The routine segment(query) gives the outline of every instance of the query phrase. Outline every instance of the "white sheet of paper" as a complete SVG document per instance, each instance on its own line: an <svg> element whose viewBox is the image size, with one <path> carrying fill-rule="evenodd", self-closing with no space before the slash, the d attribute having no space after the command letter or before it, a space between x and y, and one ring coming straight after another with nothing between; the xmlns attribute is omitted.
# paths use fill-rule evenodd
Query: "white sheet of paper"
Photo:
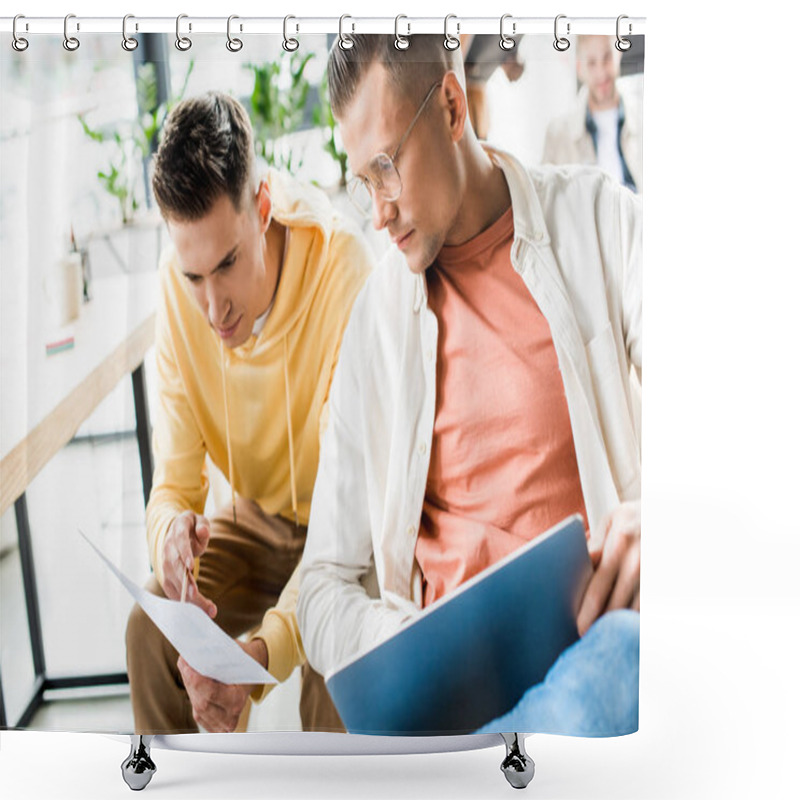
<svg viewBox="0 0 800 800"><path fill-rule="evenodd" d="M143 610L190 666L203 675L226 684L273 684L278 682L273 676L251 657L203 611L195 605L159 597L138 586L120 571L83 532L78 531L117 577Z"/></svg>

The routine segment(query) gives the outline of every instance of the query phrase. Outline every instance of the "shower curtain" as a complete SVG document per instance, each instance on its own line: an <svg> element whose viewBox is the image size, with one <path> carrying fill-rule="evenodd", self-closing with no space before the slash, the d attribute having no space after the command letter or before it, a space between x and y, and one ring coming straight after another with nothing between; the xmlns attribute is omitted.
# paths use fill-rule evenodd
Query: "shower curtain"
<svg viewBox="0 0 800 800"><path fill-rule="evenodd" d="M498 19L500 34L468 33L456 18L442 21L441 33L417 33L397 18L393 34L364 33L344 18L337 33L305 33L298 18L284 19L281 34L252 35L233 17L224 35L178 19L174 33L140 31L131 17L119 36L64 22L64 36L26 33L23 18L2 41L2 129L0 133L2 430L0 725L5 728L119 732L318 731L421 736L514 731L589 736L618 736L638 729L642 337L642 105L644 36L624 36L625 26L584 33L555 19L555 37ZM209 616L226 646L242 651L258 670L224 672ZM144 594L135 598L86 540Z"/></svg>

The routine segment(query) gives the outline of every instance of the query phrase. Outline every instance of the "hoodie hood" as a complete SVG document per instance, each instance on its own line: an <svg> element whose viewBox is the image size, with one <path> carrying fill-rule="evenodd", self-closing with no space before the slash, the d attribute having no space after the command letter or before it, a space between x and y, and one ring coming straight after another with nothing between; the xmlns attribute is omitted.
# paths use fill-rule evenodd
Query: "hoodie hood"
<svg viewBox="0 0 800 800"><path fill-rule="evenodd" d="M272 308L261 332L230 352L239 358L281 344L284 338L305 315L323 274L328 257L331 233L339 218L324 193L315 187L302 183L291 176L270 168L263 176L273 202L273 219L287 228L288 239L283 264Z"/></svg>
<svg viewBox="0 0 800 800"><path fill-rule="evenodd" d="M236 477L228 399L227 372L233 359L259 358L266 351L279 346L282 359L292 514L295 525L299 522L294 436L291 414L292 402L291 379L288 366L291 330L306 314L324 273L334 221L334 212L326 196L319 190L275 169L270 169L263 177L272 200L272 220L286 227L286 239L275 296L263 330L229 352L220 339L220 350L227 459L234 523L236 519Z"/></svg>

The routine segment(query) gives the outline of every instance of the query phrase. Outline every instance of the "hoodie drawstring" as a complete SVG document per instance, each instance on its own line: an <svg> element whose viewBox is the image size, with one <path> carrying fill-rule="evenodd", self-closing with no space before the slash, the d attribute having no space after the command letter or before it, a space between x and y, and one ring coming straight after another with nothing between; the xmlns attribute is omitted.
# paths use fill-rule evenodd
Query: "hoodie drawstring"
<svg viewBox="0 0 800 800"><path fill-rule="evenodd" d="M292 507L294 515L295 527L299 525L294 456L293 436L291 418L291 398L289 378L288 355L288 333L283 338L284 346L284 373L286 396L286 408L289 448L290 470L291 495L292 499Z"/></svg>
<svg viewBox="0 0 800 800"><path fill-rule="evenodd" d="M287 331L283 337L284 377L286 400L286 415L288 435L291 496L295 527L299 528L299 522L294 447L291 413L292 408L288 360L289 354ZM221 338L219 340L222 369L223 406L224 406L226 442L228 457L228 469L234 524L236 524L235 489L230 431L230 424L227 391L227 377L228 354ZM284 241L284 248L278 275L279 281L285 262L289 239L289 230L287 226ZM266 313L271 311L275 299L274 296Z"/></svg>
<svg viewBox="0 0 800 800"><path fill-rule="evenodd" d="M232 453L230 433L230 426L228 404L226 375L227 355L225 351L225 346L221 338L219 339L222 368L223 400L225 420L226 444L228 459L228 470L231 493L233 520L234 526L237 521L235 499L235 490Z"/></svg>

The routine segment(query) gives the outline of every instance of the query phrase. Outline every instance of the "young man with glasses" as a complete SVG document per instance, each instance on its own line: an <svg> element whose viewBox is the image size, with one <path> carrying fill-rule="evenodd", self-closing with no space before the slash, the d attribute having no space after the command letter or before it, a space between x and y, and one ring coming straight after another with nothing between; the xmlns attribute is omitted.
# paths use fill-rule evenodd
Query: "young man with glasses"
<svg viewBox="0 0 800 800"><path fill-rule="evenodd" d="M329 63L330 98L352 169L351 194L394 243L354 304L331 393L330 424L322 445L298 603L298 620L310 663L322 673L335 669L356 653L387 638L422 609L573 513L582 515L596 568L578 614L579 633L587 635L560 658L545 686L532 687L511 719L498 720L498 730L536 730L593 735L629 732L638 726L638 612L639 600L640 464L627 369L641 370L641 294L640 207L636 197L593 168L527 170L510 155L480 144L469 122L460 54L446 50L438 36L415 36L407 52L396 50L393 37L355 36L351 50L333 48Z"/></svg>

